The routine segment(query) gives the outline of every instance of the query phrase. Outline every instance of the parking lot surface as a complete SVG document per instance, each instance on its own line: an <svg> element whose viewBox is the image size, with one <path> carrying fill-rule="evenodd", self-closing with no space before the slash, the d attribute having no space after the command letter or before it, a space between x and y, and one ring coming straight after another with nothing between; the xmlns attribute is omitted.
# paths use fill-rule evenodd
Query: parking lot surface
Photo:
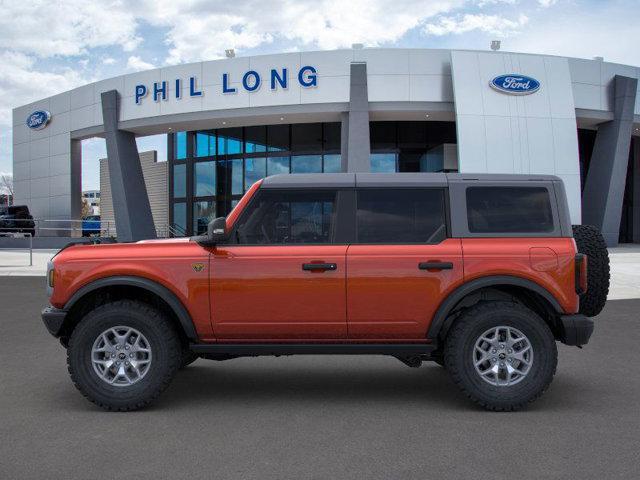
<svg viewBox="0 0 640 480"><path fill-rule="evenodd" d="M412 370L393 358L363 356L251 358L219 362L200 360L180 373L165 393L150 409L131 413L106 413L84 399L74 387L67 376L64 348L46 332L38 313L46 303L43 277L2 277L0 287L0 478L13 479L133 478L142 479L182 478L197 479L411 479L443 478L536 479L561 478L593 479L638 478L640 441L640 300L611 300L597 322L592 342L582 350L559 345L559 369L550 390L526 411L514 413L489 413L474 406L461 395L442 368L430 363Z"/></svg>

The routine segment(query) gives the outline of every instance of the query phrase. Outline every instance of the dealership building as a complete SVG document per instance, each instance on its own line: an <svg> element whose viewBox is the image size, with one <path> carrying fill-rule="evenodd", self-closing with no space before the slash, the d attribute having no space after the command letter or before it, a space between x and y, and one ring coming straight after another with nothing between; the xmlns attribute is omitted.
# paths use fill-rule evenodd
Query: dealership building
<svg viewBox="0 0 640 480"><path fill-rule="evenodd" d="M143 71L96 82L13 110L13 148L15 203L28 205L34 217L61 221L81 217L81 141L93 137L105 137L108 159L103 166L102 202L113 213L119 239L126 241L153 237L167 225L158 225L158 217L168 224L170 233L190 235L204 229L210 218L226 215L250 185L264 176L281 173L458 171L472 176L478 173L555 174L565 182L572 222L600 226L609 244L640 241L640 96L637 91L640 68L594 60L488 51L356 48L347 50L287 53L199 62ZM168 164L154 171L155 154L140 159L135 137L167 133ZM166 211L152 214L152 208Z"/></svg>

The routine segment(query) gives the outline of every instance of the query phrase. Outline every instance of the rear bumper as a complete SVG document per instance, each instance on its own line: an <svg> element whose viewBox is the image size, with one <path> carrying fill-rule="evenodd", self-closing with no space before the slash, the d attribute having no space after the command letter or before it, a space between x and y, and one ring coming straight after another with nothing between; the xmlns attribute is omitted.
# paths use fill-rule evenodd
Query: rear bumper
<svg viewBox="0 0 640 480"><path fill-rule="evenodd" d="M580 314L576 314L574 315L564 315L560 317L562 328L560 341L565 344L571 346L579 346L587 344L594 330L594 323L592 319Z"/></svg>
<svg viewBox="0 0 640 480"><path fill-rule="evenodd" d="M44 323L49 333L55 337L60 337L63 328L67 313L65 310L61 310L51 306L48 306L42 310L41 316Z"/></svg>

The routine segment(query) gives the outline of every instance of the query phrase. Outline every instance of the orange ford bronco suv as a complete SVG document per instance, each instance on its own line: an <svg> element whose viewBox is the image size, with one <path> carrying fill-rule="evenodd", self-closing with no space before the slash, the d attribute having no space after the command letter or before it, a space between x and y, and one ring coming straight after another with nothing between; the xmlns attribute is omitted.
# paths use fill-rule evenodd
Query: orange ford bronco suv
<svg viewBox="0 0 640 480"><path fill-rule="evenodd" d="M228 217L211 220L206 236L102 245L74 245L60 251L50 263L47 277L50 305L41 313L46 327L66 347L68 368L74 384L90 400L107 410L132 410L146 406L166 388L177 371L200 357L218 361L248 356L307 354L374 354L394 356L412 368L429 359L443 366L468 398L491 410L517 410L541 395L552 381L557 362L556 340L576 347L587 343L594 327L592 319L604 306L609 286L609 263L603 238L593 227L571 225L563 182L554 176L435 174L351 174L273 175L253 185Z"/></svg>

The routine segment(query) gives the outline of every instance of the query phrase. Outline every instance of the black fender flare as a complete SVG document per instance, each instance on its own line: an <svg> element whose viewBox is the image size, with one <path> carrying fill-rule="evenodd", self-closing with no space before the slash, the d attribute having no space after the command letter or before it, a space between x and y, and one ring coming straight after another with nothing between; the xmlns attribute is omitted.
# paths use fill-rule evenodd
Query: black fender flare
<svg viewBox="0 0 640 480"><path fill-rule="evenodd" d="M433 318L427 334L427 338L436 340L443 329L447 327L447 319L450 313L459 302L468 295L480 289L493 286L514 286L527 289L539 295L545 299L559 315L563 313L563 309L555 297L545 288L530 280L515 276L502 275L482 277L473 280L460 286L450 293L444 301L439 306Z"/></svg>
<svg viewBox="0 0 640 480"><path fill-rule="evenodd" d="M64 310L68 312L75 304L88 294L94 291L105 287L114 286L130 286L144 289L158 296L167 303L177 318L187 338L191 341L197 342L198 338L193 322L189 313L184 305L174 293L164 286L152 280L143 277L131 276L109 276L93 281L77 290L71 297L64 306Z"/></svg>

